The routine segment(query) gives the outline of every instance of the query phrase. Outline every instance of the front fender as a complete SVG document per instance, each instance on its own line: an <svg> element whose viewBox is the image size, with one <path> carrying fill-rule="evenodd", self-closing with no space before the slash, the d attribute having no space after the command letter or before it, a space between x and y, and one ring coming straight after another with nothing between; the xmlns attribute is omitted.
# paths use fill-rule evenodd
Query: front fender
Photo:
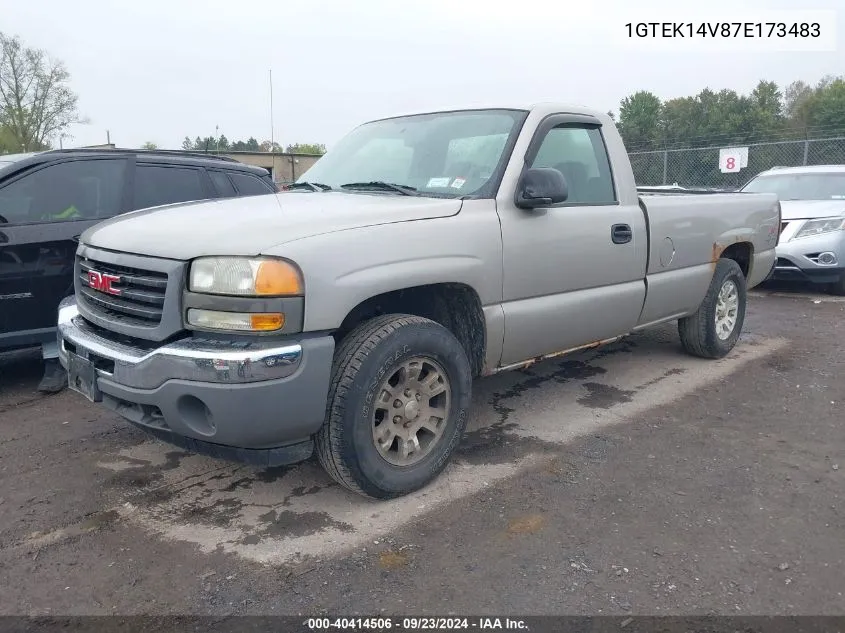
<svg viewBox="0 0 845 633"><path fill-rule="evenodd" d="M498 221L492 201L468 201L461 213L451 217L390 224L349 230L302 239L273 248L266 254L285 257L295 261L303 271L305 286L304 331L324 331L337 329L355 306L372 297L391 291L437 283L462 283L474 289L478 294L483 306L499 303L502 295L501 240Z"/></svg>

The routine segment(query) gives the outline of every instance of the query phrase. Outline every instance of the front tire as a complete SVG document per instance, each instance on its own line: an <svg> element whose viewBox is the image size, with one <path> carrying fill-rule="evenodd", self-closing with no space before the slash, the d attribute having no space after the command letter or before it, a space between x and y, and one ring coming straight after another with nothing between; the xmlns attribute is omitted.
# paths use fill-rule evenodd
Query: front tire
<svg viewBox="0 0 845 633"><path fill-rule="evenodd" d="M328 400L326 421L315 438L317 456L322 466L335 481L354 492L377 499L387 499L407 494L421 488L436 478L445 467L464 433L470 408L472 378L470 364L460 343L447 329L433 321L415 316L394 314L377 317L360 325L346 336L336 352Z"/></svg>
<svg viewBox="0 0 845 633"><path fill-rule="evenodd" d="M718 259L709 289L696 314L678 320L678 328L682 346L687 353L704 358L715 359L724 357L733 349L740 335L743 326L746 309L747 293L746 281L742 270L733 259Z"/></svg>

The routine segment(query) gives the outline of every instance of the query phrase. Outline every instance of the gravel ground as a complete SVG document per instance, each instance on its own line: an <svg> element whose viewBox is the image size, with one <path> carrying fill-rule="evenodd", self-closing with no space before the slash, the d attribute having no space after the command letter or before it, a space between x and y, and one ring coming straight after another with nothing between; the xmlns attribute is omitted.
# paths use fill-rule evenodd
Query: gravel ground
<svg viewBox="0 0 845 633"><path fill-rule="evenodd" d="M38 354L18 353L0 361L0 587L0 614L425 614L845 614L845 516L842 493L845 474L845 429L841 414L845 393L840 344L844 301L798 293L756 292L750 303L743 346L755 354L711 370L672 357L677 341L637 342L601 353L481 382L474 429L465 441L453 474L412 500L387 506L350 496L333 486L312 464L260 472L184 454L152 441L105 411L68 392L44 398L34 392L39 376ZM562 430L558 438L548 424L555 419Z"/></svg>

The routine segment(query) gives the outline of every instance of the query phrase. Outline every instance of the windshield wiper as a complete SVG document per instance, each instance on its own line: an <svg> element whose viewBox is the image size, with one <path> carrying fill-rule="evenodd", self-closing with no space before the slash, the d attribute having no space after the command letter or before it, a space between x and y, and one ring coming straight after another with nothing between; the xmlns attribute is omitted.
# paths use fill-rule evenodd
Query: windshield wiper
<svg viewBox="0 0 845 633"><path fill-rule="evenodd" d="M308 189L315 192L331 191L332 187L323 183L309 182L296 182L285 185L283 190L303 189Z"/></svg>
<svg viewBox="0 0 845 633"><path fill-rule="evenodd" d="M341 185L341 189L373 190L390 191L410 196L419 195L416 188L410 186L391 183L380 181L371 181L369 182L361 182L349 183Z"/></svg>

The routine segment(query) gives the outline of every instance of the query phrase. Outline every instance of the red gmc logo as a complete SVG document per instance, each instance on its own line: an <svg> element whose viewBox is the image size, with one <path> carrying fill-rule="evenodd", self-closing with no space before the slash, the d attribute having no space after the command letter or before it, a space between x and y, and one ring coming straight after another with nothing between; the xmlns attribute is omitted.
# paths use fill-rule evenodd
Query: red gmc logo
<svg viewBox="0 0 845 633"><path fill-rule="evenodd" d="M120 277L116 275L113 275L92 270L88 270L88 283L91 288L101 292L113 295L121 295L121 290L113 287L113 284L120 282Z"/></svg>

